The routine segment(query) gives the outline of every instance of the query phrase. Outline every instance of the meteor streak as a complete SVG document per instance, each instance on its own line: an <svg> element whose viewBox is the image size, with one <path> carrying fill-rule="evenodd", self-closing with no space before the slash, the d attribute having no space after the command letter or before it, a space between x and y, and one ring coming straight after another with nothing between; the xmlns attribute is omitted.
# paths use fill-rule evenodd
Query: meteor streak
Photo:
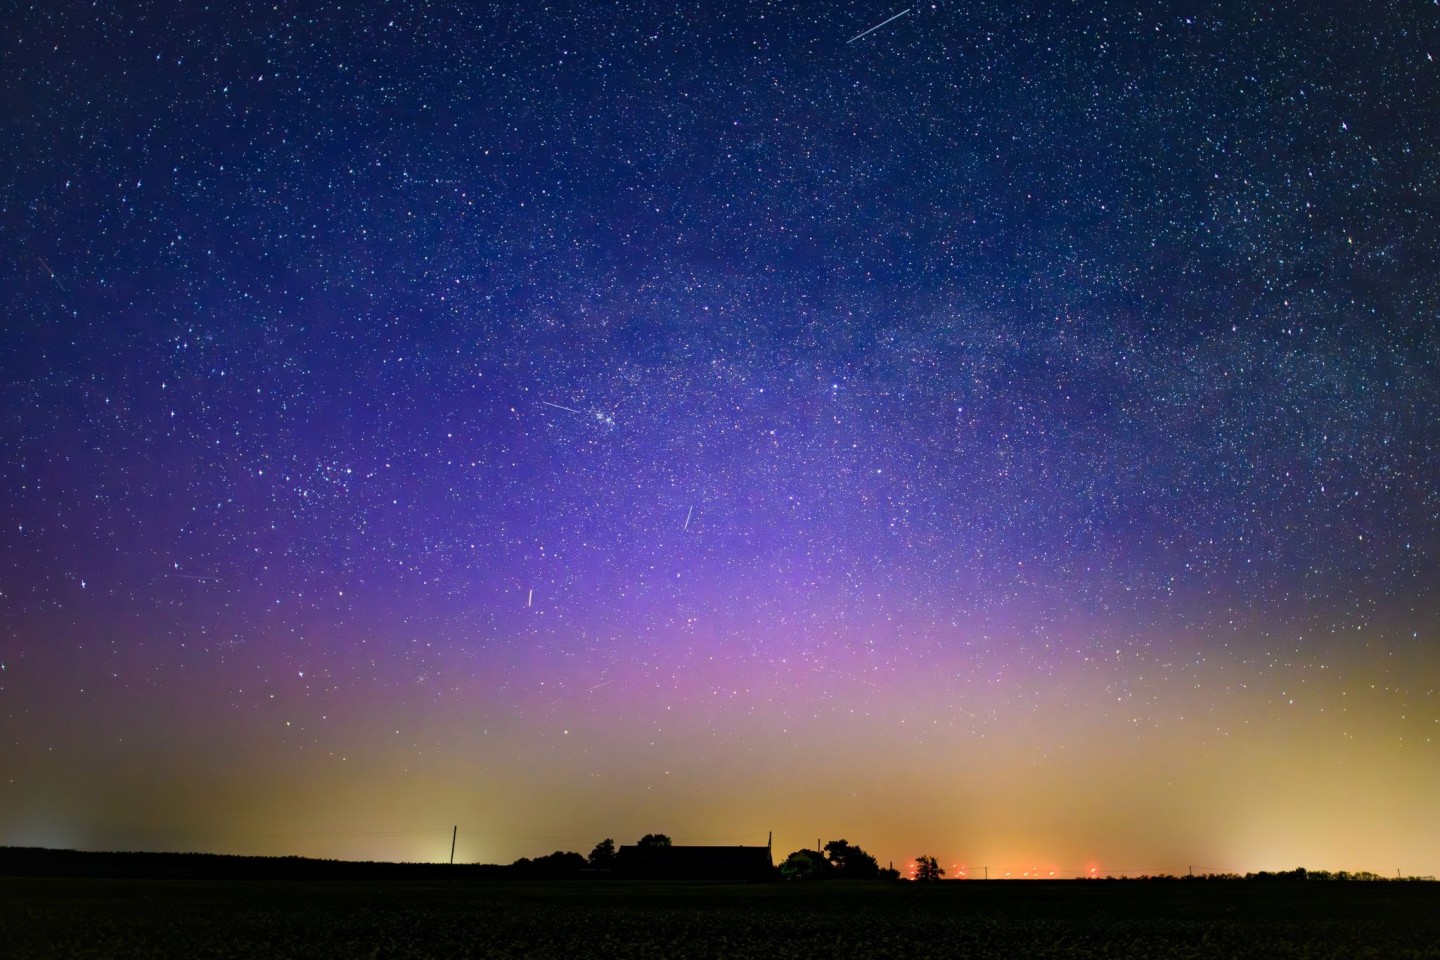
<svg viewBox="0 0 1440 960"><path fill-rule="evenodd" d="M909 13L914 8L907 8L900 12L859 34L847 41L847 45L856 41L879 29L889 23Z"/></svg>

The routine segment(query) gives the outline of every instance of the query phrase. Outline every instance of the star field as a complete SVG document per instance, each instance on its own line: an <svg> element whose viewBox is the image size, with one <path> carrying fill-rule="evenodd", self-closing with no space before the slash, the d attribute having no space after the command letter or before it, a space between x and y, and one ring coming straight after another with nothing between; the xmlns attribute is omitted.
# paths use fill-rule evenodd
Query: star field
<svg viewBox="0 0 1440 960"><path fill-rule="evenodd" d="M439 859L457 821L465 858L496 861L662 830L681 840L775 835L780 853L833 833L897 862L932 848L944 861L1052 868L1438 870L1440 841L1424 824L1440 780L1436 573L1440 559L1439 7L1390 1L1335 12L1298 4L928 4L847 43L900 8L739 3L666 10L622 3L452 8L408 1L365 6L30 5L16 10L1 46L0 281L6 294L0 592L0 843Z"/></svg>

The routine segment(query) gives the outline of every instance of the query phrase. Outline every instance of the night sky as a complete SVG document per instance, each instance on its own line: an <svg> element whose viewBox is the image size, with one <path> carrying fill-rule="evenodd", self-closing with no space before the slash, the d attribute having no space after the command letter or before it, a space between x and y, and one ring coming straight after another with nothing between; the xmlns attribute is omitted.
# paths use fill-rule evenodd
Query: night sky
<svg viewBox="0 0 1440 960"><path fill-rule="evenodd" d="M969 2L886 7L862 3L125 3L11 5L0 42L0 389L0 844L443 860L458 823L458 860L496 862L664 831L682 843L775 843L776 854L842 836L889 862L931 852L952 872L1335 869L1440 873L1440 63L1440 6L1428 0L1341 4Z"/></svg>

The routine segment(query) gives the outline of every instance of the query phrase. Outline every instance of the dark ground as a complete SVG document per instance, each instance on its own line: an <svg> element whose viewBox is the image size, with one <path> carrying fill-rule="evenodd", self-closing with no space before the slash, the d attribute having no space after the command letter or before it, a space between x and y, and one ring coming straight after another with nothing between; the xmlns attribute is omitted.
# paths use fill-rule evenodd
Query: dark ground
<svg viewBox="0 0 1440 960"><path fill-rule="evenodd" d="M810 885L640 884L605 881L539 883L366 881L360 882L0 878L0 956L16 959L86 957L359 957L392 958L518 957L826 957L1251 957L1284 958L1440 957L1440 884L1423 883L1253 882L961 882L936 885L823 883Z"/></svg>

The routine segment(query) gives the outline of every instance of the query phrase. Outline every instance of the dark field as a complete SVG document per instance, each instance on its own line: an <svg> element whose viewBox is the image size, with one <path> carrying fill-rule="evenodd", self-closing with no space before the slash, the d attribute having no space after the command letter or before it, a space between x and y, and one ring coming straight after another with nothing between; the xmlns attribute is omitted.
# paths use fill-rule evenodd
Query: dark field
<svg viewBox="0 0 1440 960"><path fill-rule="evenodd" d="M493 883L19 879L0 879L0 955L8 959L88 957L286 957L435 958L466 957L770 957L1091 957L1440 958L1440 885L1431 883L1193 882L948 883L930 887L900 884L642 885L615 882Z"/></svg>

